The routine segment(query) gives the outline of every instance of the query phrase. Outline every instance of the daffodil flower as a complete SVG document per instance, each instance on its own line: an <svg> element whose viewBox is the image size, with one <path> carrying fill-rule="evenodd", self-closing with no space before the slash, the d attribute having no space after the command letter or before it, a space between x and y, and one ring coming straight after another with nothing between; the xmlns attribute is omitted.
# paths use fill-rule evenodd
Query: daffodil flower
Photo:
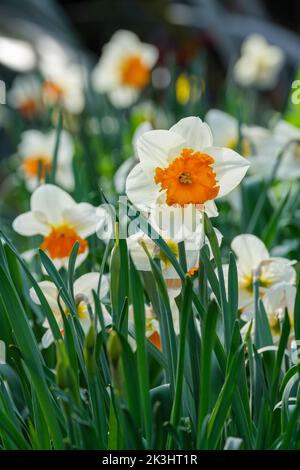
<svg viewBox="0 0 300 470"><path fill-rule="evenodd" d="M52 260L58 269L62 267L67 268L69 257L75 243L78 242L79 246L76 267L85 260L88 254L88 243L87 238L96 232L98 224L104 223L106 215L103 209L97 208L88 203L76 203L72 197L60 188L54 185L47 184L39 187L32 193L30 204L31 210L19 216L14 220L13 225L14 230L21 235L31 237L37 235L43 235L43 240L40 246Z"/></svg>
<svg viewBox="0 0 300 470"><path fill-rule="evenodd" d="M271 89L277 84L278 77L284 63L284 53L280 48L269 44L262 35L254 34L247 37L243 43L241 49L241 56L235 65L234 70L234 75L236 82L245 87L254 86L263 89Z"/></svg>
<svg viewBox="0 0 300 470"><path fill-rule="evenodd" d="M50 175L52 168L52 164L56 141L56 132L54 129L47 134L37 130L29 130L22 133L20 142L18 148L18 154L22 161L21 166L21 171L28 189L32 191L38 186L40 182L45 182L46 175ZM74 152L74 146L71 138L68 132L63 130L61 133L57 157L56 180L60 185L69 190L74 189L74 179L72 167L72 160Z"/></svg>
<svg viewBox="0 0 300 470"><path fill-rule="evenodd" d="M227 113L217 109L210 109L205 117L205 121L211 129L215 145L235 149L239 143L239 139L241 139L241 152L243 156L248 158L258 153L263 145L271 135L271 131L261 126L248 126L242 123L240 130L241 136L239 136L239 123L236 118Z"/></svg>
<svg viewBox="0 0 300 470"><path fill-rule="evenodd" d="M182 284L179 276L172 264L163 251L155 243L152 239L143 232L140 231L127 238L127 245L131 256L137 270L142 271L151 271L151 267L149 259L146 252L153 258L159 258L161 265L162 273L166 283L171 300L177 297L181 290ZM199 257L200 249L204 242L203 226L199 225L196 231L184 240L187 265L187 274L192 277L197 272L199 265ZM178 243L183 240L177 238L167 239L164 232L160 231L160 234L164 239L175 258L179 261L179 250ZM219 244L221 243L222 237L221 233L215 229Z"/></svg>
<svg viewBox="0 0 300 470"><path fill-rule="evenodd" d="M41 83L34 75L25 75L23 76L17 76L14 80L11 88L8 93L8 103L15 109L24 117L28 119L31 119L35 117L41 112L42 108Z"/></svg>
<svg viewBox="0 0 300 470"><path fill-rule="evenodd" d="M254 277L258 276L260 297L263 298L268 290L279 283L284 282L290 285L294 285L296 280L296 273L293 267L294 261L289 260L281 257L271 257L264 243L256 236L249 234L243 234L234 238L231 244L231 248L237 257L238 281L239 291L239 301L238 306L241 311L243 319L247 320L253 316L253 304L254 300L253 287ZM228 265L223 266L225 277L228 277Z"/></svg>
<svg viewBox="0 0 300 470"><path fill-rule="evenodd" d="M60 106L71 114L77 115L83 111L85 102L84 95L84 80L85 70L80 65L73 63L69 63L59 60L56 64L45 62L42 67L42 71L44 79L42 86L42 92L45 103L51 106Z"/></svg>
<svg viewBox="0 0 300 470"><path fill-rule="evenodd" d="M280 152L284 152L279 166L276 175L279 180L285 180L289 181L300 177L300 129L281 119L275 126L271 135L266 141L254 159L252 166L255 172L268 176L272 171L275 165L278 156Z"/></svg>
<svg viewBox="0 0 300 470"><path fill-rule="evenodd" d="M73 288L75 304L78 317L83 330L85 334L87 333L91 324L92 320L90 313L94 314L94 308L93 289L97 294L100 275L94 272L83 275L74 282ZM62 320L60 306L67 317L71 313L61 298L59 298L59 292L54 283L47 281L42 281L38 283L56 319L62 335L64 335L63 318ZM42 325L47 329L42 338L42 344L43 348L47 348L52 344L54 340L52 332L50 328L47 318ZM99 294L100 301L106 296L109 290L109 284L106 276L102 276ZM102 311L104 316L104 320L107 325L111 322L111 318L103 304L102 306ZM35 291L32 287L30 290L30 296L34 303L41 305Z"/></svg>
<svg viewBox="0 0 300 470"><path fill-rule="evenodd" d="M113 35L109 43L104 46L102 55L92 74L92 83L95 90L101 93L106 93L114 106L120 108L130 107L137 100L140 92L150 82L151 76L151 71L158 59L158 51L153 45L142 43L134 33L124 30L120 30Z"/></svg>
<svg viewBox="0 0 300 470"><path fill-rule="evenodd" d="M160 205L165 211L164 219L170 220L170 214L176 212L181 213L191 206L196 209L200 221L204 210L212 217L218 214L214 200L227 194L237 186L245 175L249 166L249 162L232 149L213 146L213 140L210 128L197 117L189 117L181 120L169 130L152 130L142 135L137 142L137 152L140 161L128 176L126 184L126 194L138 209L150 210Z"/></svg>
<svg viewBox="0 0 300 470"><path fill-rule="evenodd" d="M295 286L290 284L286 282L280 282L269 289L263 298L263 302L264 306L269 322L272 334L275 339L279 339L281 330L281 326L284 316L286 309L288 314L292 332L293 335L294 315L294 311L296 294L297 290Z"/></svg>

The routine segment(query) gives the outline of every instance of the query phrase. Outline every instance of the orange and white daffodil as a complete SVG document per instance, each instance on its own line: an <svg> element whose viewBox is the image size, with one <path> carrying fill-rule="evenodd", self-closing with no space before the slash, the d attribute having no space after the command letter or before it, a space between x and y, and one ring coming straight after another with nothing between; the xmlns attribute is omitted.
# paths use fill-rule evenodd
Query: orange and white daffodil
<svg viewBox="0 0 300 470"><path fill-rule="evenodd" d="M160 350L162 350L161 334L159 322L157 318L153 308L151 304L144 304L145 312L145 316L146 336L149 340L153 344ZM176 335L180 334L179 333L179 311L176 303L174 297L170 297L170 305L172 316L174 330ZM129 321L133 323L134 319L133 307L130 304L128 317ZM137 349L136 348L136 342L134 340L130 341L133 350Z"/></svg>
<svg viewBox="0 0 300 470"><path fill-rule="evenodd" d="M233 70L235 79L238 84L245 87L252 86L262 89L270 89L274 87L278 81L278 77L284 63L284 53L279 47L269 44L264 37L258 34L252 34L246 38L241 47L241 56L236 63Z"/></svg>
<svg viewBox="0 0 300 470"><path fill-rule="evenodd" d="M241 152L244 157L249 157L258 153L259 153L261 147L267 140L271 136L271 132L267 129L259 126L249 126L242 124L240 128L240 136L239 133L239 124L238 119L223 111L216 109L210 109L205 117L205 121L211 129L213 136L214 144L221 147L226 147L235 149L241 138Z"/></svg>
<svg viewBox="0 0 300 470"><path fill-rule="evenodd" d="M87 333L91 324L92 320L90 313L94 314L94 308L93 289L97 294L100 275L94 272L83 275L74 282L73 288L75 304L79 320L84 332ZM59 295L59 292L55 284L49 281L42 281L38 283L56 319L62 335L64 334L64 330L63 321L60 308L60 306L67 317L71 313ZM53 335L47 319L43 322L43 326L48 329L42 337L42 344L43 348L48 348L54 341ZM106 296L109 290L109 284L106 276L102 276L99 294L100 301ZM104 317L105 324L111 323L111 318L103 304L102 305L102 310ZM41 305L35 291L32 287L30 290L30 296L34 303Z"/></svg>
<svg viewBox="0 0 300 470"><path fill-rule="evenodd" d="M262 299L268 290L279 283L284 282L290 285L294 285L296 280L296 272L293 266L295 262L281 257L271 257L264 243L256 236L249 234L243 234L234 238L231 244L231 247L237 258L238 279L239 293L239 303L238 305L244 320L247 320L253 316L253 304L254 300L253 285L254 279L257 278L259 282L259 290L260 296ZM225 277L228 277L228 264L223 267Z"/></svg>
<svg viewBox="0 0 300 470"><path fill-rule="evenodd" d="M158 59L158 51L155 46L141 42L137 36L132 32L124 30L120 30L113 35L109 43L103 47L102 55L92 74L92 83L94 88L97 92L107 94L110 100L115 107L124 108L131 106L138 98L141 91L149 84L151 77L151 71Z"/></svg>
<svg viewBox="0 0 300 470"><path fill-rule="evenodd" d="M88 203L76 203L72 197L66 192L55 185L47 184L39 187L34 191L31 197L30 204L31 210L19 216L14 220L13 225L14 230L21 235L31 237L37 235L43 235L43 240L39 248L45 251L52 260L58 270L62 267L67 268L70 254L75 243L79 242L79 247L76 265L77 266L85 260L88 254L88 243L87 238L96 232L98 226L106 220L106 213L103 209L95 207Z"/></svg>
<svg viewBox="0 0 300 470"><path fill-rule="evenodd" d="M54 156L57 134L55 130L46 133L36 130L29 130L22 133L20 142L18 148L18 154L22 161L21 166L21 170L27 186L29 190L35 189L40 183L45 181L45 177L51 173L53 157ZM60 135L59 147L57 156L56 179L57 183L71 191L74 187L74 177L72 167L72 162L74 151L74 146L70 134L63 130Z"/></svg>
<svg viewBox="0 0 300 470"><path fill-rule="evenodd" d="M42 85L42 92L45 103L50 106L61 106L63 109L71 114L79 114L83 111L85 103L84 92L84 82L85 71L79 64L58 61L56 65L46 62L42 67L44 81Z"/></svg>
<svg viewBox="0 0 300 470"><path fill-rule="evenodd" d="M162 349L160 333L159 324L154 311L152 305L144 304L145 312L145 316L146 336L158 349ZM128 318L130 322L134 322L134 314L132 305L129 306ZM131 341L131 346L132 344L133 349L136 349L136 345L135 341Z"/></svg>
<svg viewBox="0 0 300 470"><path fill-rule="evenodd" d="M271 287L264 296L263 301L264 307L266 312L273 337L278 340L280 336L281 329L281 325L284 318L285 313L286 309L288 314L291 327L291 331L293 335L294 315L294 311L296 295L297 290L295 286L285 282L281 282Z"/></svg>
<svg viewBox="0 0 300 470"><path fill-rule="evenodd" d="M34 75L25 75L23 76L17 76L13 82L10 90L8 93L8 103L15 109L24 117L28 119L31 119L35 117L41 112L42 108L41 83Z"/></svg>
<svg viewBox="0 0 300 470"><path fill-rule="evenodd" d="M195 227L201 221L203 210L210 216L217 216L217 211L214 200L226 195L238 185L245 175L249 166L249 162L232 149L213 146L213 138L209 126L197 117L188 117L181 120L169 130L153 130L145 133L137 140L137 152L140 161L128 176L126 184L126 192L128 197L137 208L150 211L160 206L164 212L164 220L170 220L170 214L176 212L180 216L190 213L190 208L195 209L196 219L198 215Z"/></svg>

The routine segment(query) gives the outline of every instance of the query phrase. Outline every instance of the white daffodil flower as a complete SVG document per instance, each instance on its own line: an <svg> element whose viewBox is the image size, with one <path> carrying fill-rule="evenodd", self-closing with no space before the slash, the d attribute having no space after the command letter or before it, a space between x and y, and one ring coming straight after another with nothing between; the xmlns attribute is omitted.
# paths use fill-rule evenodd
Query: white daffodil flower
<svg viewBox="0 0 300 470"><path fill-rule="evenodd" d="M278 155L283 152L282 158L276 173L276 177L280 180L289 181L300 177L300 129L281 119L275 126L270 136L263 144L260 148L258 154L251 159L251 169L253 173L262 175L266 177L269 177L276 163Z"/></svg>
<svg viewBox="0 0 300 470"><path fill-rule="evenodd" d="M247 37L243 43L241 49L241 56L234 67L234 75L236 82L245 87L252 86L262 89L270 89L274 87L278 81L278 77L284 63L284 53L280 48L269 44L264 37L258 34L254 34Z"/></svg>
<svg viewBox="0 0 300 470"><path fill-rule="evenodd" d="M85 103L84 92L84 79L85 71L79 64L63 62L59 60L55 66L50 62L45 62L42 67L42 71L44 79L42 90L43 96L45 103L51 106L62 106L65 110L71 114L79 114L83 111Z"/></svg>
<svg viewBox="0 0 300 470"><path fill-rule="evenodd" d="M140 91L150 82L151 76L151 71L158 59L158 50L153 45L142 43L134 33L124 30L120 30L113 35L109 43L104 46L102 55L92 74L92 82L94 89L98 92L107 94L110 100L115 107L122 108L128 107L137 101Z"/></svg>
<svg viewBox="0 0 300 470"><path fill-rule="evenodd" d="M100 278L100 274L94 272L83 275L75 281L73 286L74 296L78 317L84 332L87 333L92 321L89 310L94 314L94 301L92 291L98 292L98 286ZM42 281L38 283L56 319L62 335L64 334L63 320L61 314L60 305L66 316L70 315L70 312L68 308L60 297L59 292L54 283L47 281ZM47 330L42 338L42 344L43 348L47 348L53 343L54 339L48 320L46 319L43 324L43 325ZM102 276L99 292L99 298L102 299L106 296L109 290L109 284L106 276ZM103 304L102 306L102 311L104 316L104 320L107 325L111 322L111 318ZM32 287L30 290L30 296L34 303L41 305L35 291Z"/></svg>
<svg viewBox="0 0 300 470"><path fill-rule="evenodd" d="M67 268L70 254L76 241L79 243L79 247L76 265L77 266L85 260L88 254L88 244L87 237L95 233L101 223L105 223L106 217L106 213L103 209L95 207L88 203L76 203L71 196L60 188L54 185L48 184L39 187L34 191L31 197L30 204L31 210L19 216L14 220L13 225L14 230L21 235L31 237L37 235L43 235L43 241L40 247L44 250L54 263L58 270L62 267Z"/></svg>
<svg viewBox="0 0 300 470"><path fill-rule="evenodd" d="M22 161L21 166L21 172L25 179L26 185L30 191L34 190L40 183L45 181L45 177L51 173L52 165L57 135L55 130L46 133L36 130L29 130L22 133L20 142L18 148L18 154ZM72 162L74 151L74 146L70 134L64 130L61 132L57 157L56 178L57 183L71 191L74 187L74 177L72 167Z"/></svg>
<svg viewBox="0 0 300 470"><path fill-rule="evenodd" d="M259 153L261 147L267 140L270 137L271 133L268 129L258 126L247 126L242 123L240 130L241 136L239 136L239 123L236 118L227 113L217 109L210 109L205 117L205 121L211 129L213 136L214 144L221 147L225 147L235 149L238 144L240 138L241 140L241 152L244 157L249 157L258 153Z"/></svg>
<svg viewBox="0 0 300 470"><path fill-rule="evenodd" d="M176 218L190 219L191 213L195 218L193 224L196 228L201 221L203 210L210 216L218 215L214 200L224 196L234 189L244 177L249 166L249 162L231 149L213 146L213 138L209 126L197 117L189 117L181 120L169 130L152 130L142 135L137 142L137 151L140 162L135 167L128 176L126 183L126 193L129 198L138 209L151 211L159 205L165 213L163 219L169 221L171 214L177 213ZM183 220L184 225L188 222Z"/></svg>
<svg viewBox="0 0 300 470"><path fill-rule="evenodd" d="M253 304L254 300L253 289L253 283L256 276L259 281L260 298L263 298L267 291L273 286L279 283L284 282L290 285L294 285L296 280L296 272L293 267L294 261L279 257L271 257L264 243L256 236L249 234L243 234L234 238L232 242L231 247L237 258L238 279L239 291L239 302L238 306L241 311L243 319L247 320L253 316ZM223 267L225 277L228 278L228 264Z"/></svg>
<svg viewBox="0 0 300 470"><path fill-rule="evenodd" d="M10 90L8 93L8 103L15 109L24 117L30 119L35 117L41 112L42 108L41 83L34 75L22 75L16 77L13 82Z"/></svg>
<svg viewBox="0 0 300 470"><path fill-rule="evenodd" d="M264 308L268 317L269 322L272 334L275 339L279 339L280 334L281 330L281 324L283 320L286 309L287 311L291 325L291 329L293 332L294 318L294 311L296 294L297 290L295 286L285 282L281 282L271 287L266 293L263 299Z"/></svg>
<svg viewBox="0 0 300 470"><path fill-rule="evenodd" d="M4 36L0 36L0 63L9 68L16 71L21 72L26 72L31 70L35 67L37 60L35 52L33 48L29 42Z"/></svg>

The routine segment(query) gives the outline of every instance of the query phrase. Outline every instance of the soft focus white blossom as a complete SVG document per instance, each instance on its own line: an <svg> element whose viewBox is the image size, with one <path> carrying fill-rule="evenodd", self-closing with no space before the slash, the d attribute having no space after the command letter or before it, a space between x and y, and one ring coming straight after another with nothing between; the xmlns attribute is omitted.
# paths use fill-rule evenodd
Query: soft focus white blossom
<svg viewBox="0 0 300 470"><path fill-rule="evenodd" d="M45 177L51 173L54 154L57 135L57 131L53 130L47 133L36 130L29 130L21 133L21 140L18 146L18 154L22 161L21 166L22 175L24 176L26 184L29 190L35 189L40 183L45 181ZM57 156L57 162L55 178L57 183L71 191L74 187L74 178L72 166L72 162L74 151L74 146L70 134L66 131L62 130L60 135L59 146Z"/></svg>
<svg viewBox="0 0 300 470"><path fill-rule="evenodd" d="M278 47L269 44L264 37L257 34L253 34L246 38L241 47L241 56L235 65L234 70L234 75L236 82L245 87L252 86L264 89L272 89L277 83L279 74L284 63L284 55L282 50Z"/></svg>
<svg viewBox="0 0 300 470"><path fill-rule="evenodd" d="M130 106L137 100L141 90L148 85L151 78L151 71L158 59L158 51L153 45L142 43L134 33L124 30L120 30L113 35L109 43L104 46L101 57L92 74L92 83L95 90L101 93L106 93L114 106L120 108L124 108Z"/></svg>

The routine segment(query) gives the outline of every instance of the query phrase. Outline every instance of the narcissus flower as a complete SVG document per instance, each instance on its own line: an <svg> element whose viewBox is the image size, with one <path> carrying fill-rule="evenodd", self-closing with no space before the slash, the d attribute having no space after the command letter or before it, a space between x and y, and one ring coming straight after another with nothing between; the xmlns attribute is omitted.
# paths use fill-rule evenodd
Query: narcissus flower
<svg viewBox="0 0 300 470"><path fill-rule="evenodd" d="M90 313L93 314L94 310L93 289L97 294L100 275L94 272L83 275L74 282L73 288L75 304L78 317L84 332L87 333L91 324L92 320ZM62 320L60 305L66 316L70 315L70 311L61 298L59 298L59 292L54 283L47 281L42 281L38 283L56 319L62 335L64 335L63 318ZM42 338L42 344L43 348L49 347L54 340L47 318L43 325L47 330ZM99 294L99 298L102 299L106 296L109 290L109 284L106 276L102 276ZM30 290L30 295L32 299L36 304L41 305L35 291L32 287ZM102 309L104 319L107 324L111 322L111 318L103 304Z"/></svg>
<svg viewBox="0 0 300 470"><path fill-rule="evenodd" d="M8 94L8 100L9 104L27 119L31 119L35 117L40 113L42 108L41 89L41 82L33 75L25 75L23 76L17 76L13 82L12 86Z"/></svg>
<svg viewBox="0 0 300 470"><path fill-rule="evenodd" d="M162 350L161 339L160 334L159 323L156 316L154 311L152 305L144 304L145 312L145 320L146 332L146 336L158 349ZM128 316L130 322L134 322L134 317L133 306L130 304ZM136 349L136 345L135 340L132 344L133 348Z"/></svg>
<svg viewBox="0 0 300 470"><path fill-rule="evenodd" d="M218 215L214 200L227 194L237 186L245 175L249 166L249 162L234 151L228 148L214 147L211 129L197 117L189 117L181 120L169 130L152 130L142 135L137 142L137 151L140 162L129 174L126 184L126 193L130 200L139 208L149 210L160 204L166 209L166 218L169 209L180 211L187 209L190 205L196 208L201 215L204 210L210 215Z"/></svg>
<svg viewBox="0 0 300 470"><path fill-rule="evenodd" d="M29 190L35 189L40 183L45 181L46 175L50 175L52 168L52 163L55 149L56 139L56 130L46 133L36 130L27 130L21 136L21 141L18 147L18 155L22 158L21 170ZM64 129L61 133L57 157L56 180L59 184L69 190L72 190L74 186L74 179L72 167L72 161L74 150L73 142L69 134Z"/></svg>
<svg viewBox="0 0 300 470"><path fill-rule="evenodd" d="M51 106L60 106L71 114L78 114L82 112L85 103L84 96L84 69L77 64L71 64L58 61L55 66L51 63L45 63L42 68L44 79L42 90L45 103Z"/></svg>
<svg viewBox="0 0 300 470"><path fill-rule="evenodd" d="M177 297L181 289L181 281L179 276L172 264L163 251L155 243L151 238L141 231L137 232L127 238L127 245L131 256L137 270L142 271L151 271L151 267L149 259L146 253L145 248L153 259L156 258L160 260L162 272L164 278L171 298ZM187 274L193 276L198 269L199 265L199 259L200 249L204 243L204 239L203 226L200 224L197 229L190 237L184 239L187 265ZM160 234L164 239L175 258L179 261L179 251L178 242L183 240L174 238L170 239L166 238L165 233L160 231ZM221 233L215 229L219 244L221 243L222 237Z"/></svg>
<svg viewBox="0 0 300 470"><path fill-rule="evenodd" d="M281 282L273 286L268 290L263 299L264 307L268 318L271 331L275 339L278 339L280 335L282 322L284 318L285 313L286 309L288 314L292 332L293 334L294 317L294 311L296 294L297 290L295 286L285 282Z"/></svg>
<svg viewBox="0 0 300 470"><path fill-rule="evenodd" d="M284 282L290 285L294 285L296 280L296 272L293 266L294 262L284 258L271 256L263 242L255 236L250 234L243 234L234 238L232 242L231 247L237 257L238 278L239 292L239 307L245 320L253 315L253 304L254 300L253 287L254 278L257 277L259 282L260 297L263 298L268 290L279 283ZM227 277L228 264L224 268L224 272Z"/></svg>
<svg viewBox="0 0 300 470"><path fill-rule="evenodd" d="M48 255L52 260L58 269L62 267L67 267L70 254L75 243L79 242L79 247L76 266L85 260L88 254L88 243L87 238L96 232L97 227L106 220L106 214L103 209L97 208L88 203L76 203L70 195L58 187L50 184L39 186L32 194L30 204L31 210L17 217L13 223L13 227L16 232L24 236L28 236L43 235L43 240L40 246Z"/></svg>
<svg viewBox="0 0 300 470"><path fill-rule="evenodd" d="M113 105L120 108L127 107L133 104L137 99L141 90L147 86L151 77L151 71L157 60L158 56L158 51L153 45L142 43L136 35L130 31L120 30L113 35L109 43L104 46L102 55L92 74L92 83L95 90L101 93L107 93Z"/></svg>
<svg viewBox="0 0 300 470"><path fill-rule="evenodd" d="M284 152L276 174L279 180L292 180L300 177L300 129L281 119L275 126L271 135L260 149L259 153L253 160L253 167L256 172L266 176L270 175L274 167L277 158L280 152Z"/></svg>
<svg viewBox="0 0 300 470"><path fill-rule="evenodd" d="M271 89L276 85L279 73L284 63L284 55L282 50L278 47L269 44L262 35L254 34L248 37L243 43L241 49L241 56L235 65L234 70L234 74L236 82L243 86L255 86L262 89Z"/></svg>
<svg viewBox="0 0 300 470"><path fill-rule="evenodd" d="M205 120L211 129L215 145L223 147L227 147L235 150L241 138L241 152L244 157L248 157L257 154L264 143L271 136L271 132L267 129L259 126L247 126L242 123L240 130L241 135L239 137L239 123L236 118L227 113L217 109L210 109L205 117Z"/></svg>

